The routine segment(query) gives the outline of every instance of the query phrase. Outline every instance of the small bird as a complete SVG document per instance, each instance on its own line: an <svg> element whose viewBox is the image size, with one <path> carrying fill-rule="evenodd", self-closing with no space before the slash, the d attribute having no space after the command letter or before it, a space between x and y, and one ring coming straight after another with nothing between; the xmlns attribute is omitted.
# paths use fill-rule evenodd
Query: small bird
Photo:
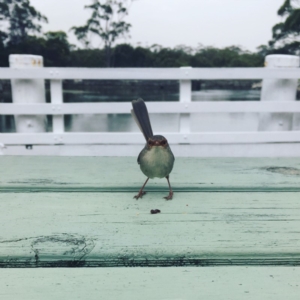
<svg viewBox="0 0 300 300"><path fill-rule="evenodd" d="M140 164L140 168L147 178L144 184L137 195L133 197L137 199L141 198L145 193L143 190L149 179L150 178L166 178L168 182L169 188L169 195L163 198L167 200L171 200L173 196L173 192L170 183L169 179L169 175L173 168L175 158L171 150L167 140L164 136L158 135L153 135L153 133L147 109L145 102L140 98L137 100L132 101L133 109L130 111L137 124L144 136L146 141L145 147L143 149L140 153L137 160L138 164Z"/></svg>

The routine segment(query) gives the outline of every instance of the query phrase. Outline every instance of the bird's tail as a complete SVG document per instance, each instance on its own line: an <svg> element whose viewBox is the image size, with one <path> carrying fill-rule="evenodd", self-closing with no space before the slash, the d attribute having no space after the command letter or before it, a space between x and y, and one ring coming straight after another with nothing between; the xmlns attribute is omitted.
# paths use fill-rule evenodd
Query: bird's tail
<svg viewBox="0 0 300 300"><path fill-rule="evenodd" d="M137 124L144 136L147 142L149 138L153 137L153 133L150 121L149 116L145 102L140 98L137 100L133 100L132 103L133 108L131 111L131 113Z"/></svg>

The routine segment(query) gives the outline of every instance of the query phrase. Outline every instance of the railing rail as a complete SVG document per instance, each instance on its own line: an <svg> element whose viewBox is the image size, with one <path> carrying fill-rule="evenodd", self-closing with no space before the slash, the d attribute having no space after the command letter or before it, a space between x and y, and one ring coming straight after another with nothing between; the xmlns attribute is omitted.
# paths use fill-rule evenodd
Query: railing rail
<svg viewBox="0 0 300 300"><path fill-rule="evenodd" d="M23 80L50 79L51 103L0 103L0 115L32 116L37 115L53 115L53 132L35 133L0 133L0 150L10 146L31 146L47 145L51 146L60 145L114 145L118 144L127 145L143 144L143 140L139 133L115 132L100 132L96 133L84 132L64 132L64 115L77 114L122 114L130 113L131 103L122 103L63 103L63 97L62 80L67 79L127 80L179 80L179 102L147 102L149 113L180 114L178 132L165 133L171 144L179 145L230 144L237 144L300 143L300 131L294 130L290 131L238 132L191 132L191 124L190 115L196 113L274 113L281 114L288 113L293 114L300 113L300 101L271 101L258 101L210 102L204 101L192 102L191 81L196 80L260 79L287 80L300 78L300 68L195 68L185 67L183 68L169 68L153 69L149 68L107 69L65 68L48 68L26 69L0 68L0 79Z"/></svg>
<svg viewBox="0 0 300 300"><path fill-rule="evenodd" d="M121 145L144 144L144 140L140 133L123 133L99 132L95 133L87 132L76 132L58 134L52 133L23 133L13 134L15 133L0 134L0 141L5 145L78 145L97 145L106 144ZM206 132L188 133L190 134L167 132L169 133L160 132L158 133L166 136L171 144L242 144L265 143L293 143L300 142L300 131L291 131L289 132L210 132Z"/></svg>
<svg viewBox="0 0 300 300"><path fill-rule="evenodd" d="M214 80L221 79L225 80L234 79L240 80L253 79L296 79L300 78L300 68L110 68L112 69L104 68L46 68L34 69L24 69L0 68L0 79L61 79L86 79L109 80L200 80Z"/></svg>
<svg viewBox="0 0 300 300"><path fill-rule="evenodd" d="M188 114L195 113L262 113L266 112L275 113L300 113L300 101L291 102L277 101L264 102L254 101L244 101L224 102L220 101L214 102L202 101L200 102L191 102L187 103L173 102L147 102L147 106L150 113L161 113L168 114L181 113L179 114L188 113ZM72 103L50 104L20 104L0 103L0 110L1 114L12 115L52 115L83 114L125 114L130 113L131 107L131 103L118 103Z"/></svg>

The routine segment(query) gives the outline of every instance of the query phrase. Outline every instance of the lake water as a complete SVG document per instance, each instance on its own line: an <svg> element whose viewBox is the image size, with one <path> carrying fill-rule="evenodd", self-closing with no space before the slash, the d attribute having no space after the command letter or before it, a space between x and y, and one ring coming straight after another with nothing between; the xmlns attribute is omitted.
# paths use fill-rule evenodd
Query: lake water
<svg viewBox="0 0 300 300"><path fill-rule="evenodd" d="M216 90L209 90L193 91L192 94L192 101L236 101L240 100L247 101L256 101L260 100L260 90L220 90L214 89Z"/></svg>
<svg viewBox="0 0 300 300"><path fill-rule="evenodd" d="M258 114L247 114L243 113L225 114L219 114L208 113L204 114L191 114L191 131L236 131L243 130L248 131L257 130ZM73 115L68 121L67 130L74 132L78 131L85 132L83 131L95 132L99 131L120 132L137 132L139 130L130 114L121 114L117 115ZM239 100L250 101L260 100L260 91L256 90L204 90L200 91L192 92L192 101L235 101ZM179 124L180 118L179 114L150 114L153 130L155 132L175 132L179 130Z"/></svg>
<svg viewBox="0 0 300 300"><path fill-rule="evenodd" d="M65 130L68 132L133 132L139 131L129 112L128 114L88 115L79 115L65 116ZM227 114L219 114L208 113L204 114L191 114L191 131L248 131L257 130L258 114L250 113L252 114L241 113ZM260 90L218 90L213 90L192 91L192 101L235 101L239 100L248 101L260 100ZM175 132L179 130L179 123L180 119L179 114L151 114L150 116L154 132ZM68 93L68 102L78 102L84 100L88 102L95 102L99 101L99 94L95 93L83 94L85 93L73 93L73 96ZM6 127L6 131L11 132L15 131L13 117L0 118L0 132ZM52 132L51 119L49 117L49 126L48 130ZM174 95L174 97L178 99L178 95ZM117 101L121 99L113 99Z"/></svg>

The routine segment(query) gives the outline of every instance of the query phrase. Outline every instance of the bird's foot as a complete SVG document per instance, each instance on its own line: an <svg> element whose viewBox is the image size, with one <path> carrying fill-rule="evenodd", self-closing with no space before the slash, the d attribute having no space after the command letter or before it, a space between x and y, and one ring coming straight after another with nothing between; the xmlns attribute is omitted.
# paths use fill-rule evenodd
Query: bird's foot
<svg viewBox="0 0 300 300"><path fill-rule="evenodd" d="M138 199L144 197L142 196L146 194L146 192L145 191L141 191L136 195L134 197L137 201Z"/></svg>
<svg viewBox="0 0 300 300"><path fill-rule="evenodd" d="M164 197L164 199L168 200L172 200L173 196L173 191L170 191L168 196Z"/></svg>

